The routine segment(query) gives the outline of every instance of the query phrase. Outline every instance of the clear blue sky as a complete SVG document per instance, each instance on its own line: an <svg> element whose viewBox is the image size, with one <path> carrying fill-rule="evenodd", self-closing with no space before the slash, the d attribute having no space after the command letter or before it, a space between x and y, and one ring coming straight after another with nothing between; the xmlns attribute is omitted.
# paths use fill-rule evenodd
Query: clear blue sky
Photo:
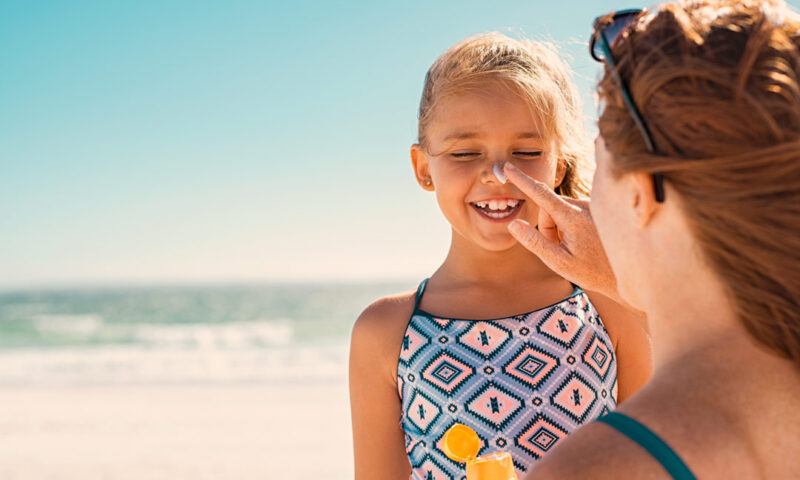
<svg viewBox="0 0 800 480"><path fill-rule="evenodd" d="M535 1L274 2L248 1L25 2L0 0L0 288L47 285L266 279L417 278L430 273L444 257L450 232L431 195L420 190L414 182L407 151L416 134L416 110L425 70L450 45L471 34L497 29L558 42L573 59L588 116L595 116L590 87L598 72L585 47L593 17L615 8L645 6L651 2Z"/></svg>

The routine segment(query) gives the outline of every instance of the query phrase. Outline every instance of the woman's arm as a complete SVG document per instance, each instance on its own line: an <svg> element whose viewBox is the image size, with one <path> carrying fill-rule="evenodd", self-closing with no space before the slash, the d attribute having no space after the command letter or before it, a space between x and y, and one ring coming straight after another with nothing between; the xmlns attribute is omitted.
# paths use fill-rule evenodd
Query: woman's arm
<svg viewBox="0 0 800 480"><path fill-rule="evenodd" d="M410 477L411 469L405 449L404 434L400 426L401 408L395 375L403 331L408 318L401 317L407 310L410 317L412 307L405 305L406 301L396 298L387 298L375 302L366 309L357 320L352 332L350 354L350 396L354 444L355 480L389 479L406 480Z"/></svg>
<svg viewBox="0 0 800 480"><path fill-rule="evenodd" d="M644 386L650 378L653 370L651 341L643 319L607 297L590 291L588 294L592 303L596 308L614 346L617 364L618 397L616 402L621 403L629 398Z"/></svg>

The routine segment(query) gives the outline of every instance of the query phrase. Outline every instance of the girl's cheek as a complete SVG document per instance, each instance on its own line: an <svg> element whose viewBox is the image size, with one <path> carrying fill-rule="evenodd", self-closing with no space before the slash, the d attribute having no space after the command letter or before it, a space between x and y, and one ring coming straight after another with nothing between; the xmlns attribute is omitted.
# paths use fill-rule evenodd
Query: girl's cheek
<svg viewBox="0 0 800 480"><path fill-rule="evenodd" d="M538 164L529 165L519 168L525 173L533 178L549 185L552 187L555 183L557 170L554 165L549 165L543 162Z"/></svg>

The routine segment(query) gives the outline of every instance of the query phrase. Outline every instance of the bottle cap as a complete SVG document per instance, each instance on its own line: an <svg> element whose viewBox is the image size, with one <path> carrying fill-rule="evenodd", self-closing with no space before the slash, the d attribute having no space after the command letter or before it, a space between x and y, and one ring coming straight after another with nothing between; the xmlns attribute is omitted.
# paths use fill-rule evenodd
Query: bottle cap
<svg viewBox="0 0 800 480"><path fill-rule="evenodd" d="M455 424L446 432L442 438L442 448L445 454L451 459L458 462L465 462L476 457L481 447L481 442L476 432L466 425L460 424Z"/></svg>

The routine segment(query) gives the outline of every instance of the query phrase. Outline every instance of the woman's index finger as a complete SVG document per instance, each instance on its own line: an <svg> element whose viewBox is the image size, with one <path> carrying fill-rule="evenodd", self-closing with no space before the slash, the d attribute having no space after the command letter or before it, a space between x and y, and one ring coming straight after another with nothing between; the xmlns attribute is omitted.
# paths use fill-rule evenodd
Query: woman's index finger
<svg viewBox="0 0 800 480"><path fill-rule="evenodd" d="M574 208L545 184L537 180L532 178L509 163L506 163L504 169L508 179L541 208L546 211L549 215L555 219L572 210Z"/></svg>

